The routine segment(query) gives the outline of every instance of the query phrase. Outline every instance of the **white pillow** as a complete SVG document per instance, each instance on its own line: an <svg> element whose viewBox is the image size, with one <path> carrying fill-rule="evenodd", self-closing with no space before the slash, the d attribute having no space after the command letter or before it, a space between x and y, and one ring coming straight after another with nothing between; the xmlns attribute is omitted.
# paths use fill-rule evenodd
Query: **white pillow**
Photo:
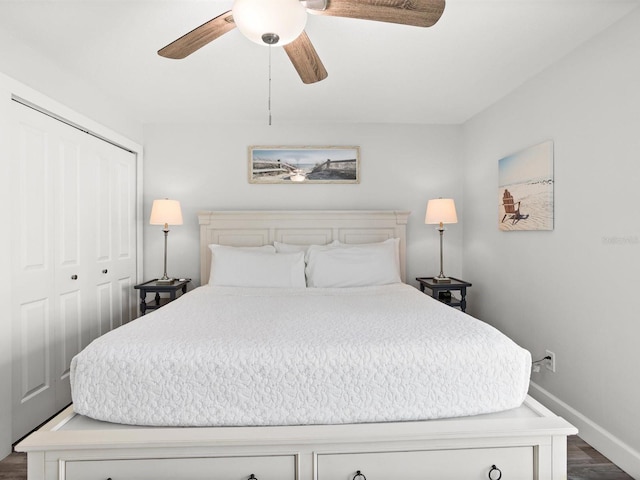
<svg viewBox="0 0 640 480"><path fill-rule="evenodd" d="M393 243L398 254L399 259L399 252L400 238L389 238L389 239L379 242L360 244L352 244L340 242L339 240L334 241L333 245L343 248L355 247L360 246L372 246Z"/></svg>
<svg viewBox="0 0 640 480"><path fill-rule="evenodd" d="M308 249L306 259L307 264L306 268L307 286L319 288L373 286L374 285L383 285L401 282L396 250L395 238L381 243L371 244L348 245L345 249L345 244L324 247L312 246Z"/></svg>
<svg viewBox="0 0 640 480"><path fill-rule="evenodd" d="M274 246L277 253L289 253L302 252L306 253L308 249L311 245L304 245L290 244L274 241ZM333 245L338 243L336 240L327 245Z"/></svg>
<svg viewBox="0 0 640 480"><path fill-rule="evenodd" d="M400 238L389 238L389 239L379 242L363 244L351 244L343 243L338 240L334 241L332 245L342 248L347 248L363 246L373 246L386 244L393 243L395 250L395 255L398 272L400 272Z"/></svg>
<svg viewBox="0 0 640 480"><path fill-rule="evenodd" d="M208 246L211 251L210 275L209 279L209 283L211 283L211 274L214 270L215 251L228 250L243 250L247 251L268 252L275 252L275 248L271 245L267 245L252 247L238 247L230 246L215 244L209 244Z"/></svg>
<svg viewBox="0 0 640 480"><path fill-rule="evenodd" d="M306 288L304 268L304 253L278 254L274 252L247 249L224 247L211 248L213 253L209 285L214 286L257 287L277 287L281 288L292 287Z"/></svg>
<svg viewBox="0 0 640 480"><path fill-rule="evenodd" d="M241 247L239 246L231 246L215 244L210 244L209 247L213 254L216 250L222 249L237 250L254 251L269 252L273 253L276 251L274 245L250 246Z"/></svg>

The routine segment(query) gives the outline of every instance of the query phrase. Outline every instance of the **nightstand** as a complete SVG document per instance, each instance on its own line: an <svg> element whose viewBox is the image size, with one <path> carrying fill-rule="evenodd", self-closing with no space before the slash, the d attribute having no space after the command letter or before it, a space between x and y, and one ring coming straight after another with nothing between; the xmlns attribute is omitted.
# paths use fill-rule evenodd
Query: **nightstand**
<svg viewBox="0 0 640 480"><path fill-rule="evenodd" d="M191 280L191 279L176 279L173 284L158 284L156 279L140 284L134 286L134 288L140 291L140 309L141 315L145 315L146 311L160 308L162 306L176 299L178 290L182 292L182 294L186 293L187 287ZM154 302L147 304L146 301L146 295L149 293L155 293ZM161 297L160 293L169 293L169 297Z"/></svg>
<svg viewBox="0 0 640 480"><path fill-rule="evenodd" d="M415 279L419 282L421 292L428 294L428 292L425 292L425 288L430 290L430 294L433 298L453 307L458 307L464 312L466 309L466 289L472 286L472 284L468 282L451 277L451 283L434 283L434 277L419 277ZM460 298L458 298L450 292L456 291L460 292Z"/></svg>

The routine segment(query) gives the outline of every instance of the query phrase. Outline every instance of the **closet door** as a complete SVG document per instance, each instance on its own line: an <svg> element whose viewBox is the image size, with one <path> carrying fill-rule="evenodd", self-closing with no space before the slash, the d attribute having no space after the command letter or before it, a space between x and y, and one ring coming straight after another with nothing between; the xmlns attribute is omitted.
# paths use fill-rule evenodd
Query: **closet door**
<svg viewBox="0 0 640 480"><path fill-rule="evenodd" d="M43 123L36 118L31 121L20 119L15 125L12 164L14 223L10 233L13 237L12 248L12 280L14 285L12 303L12 325L13 347L12 358L13 426L14 440L27 433L40 419L44 420L55 403L54 369L55 357L53 346L56 341L53 326L56 308L55 287L54 206L55 150L51 148L51 137Z"/></svg>
<svg viewBox="0 0 640 480"><path fill-rule="evenodd" d="M54 403L45 407L47 411L60 409L70 402L69 369L70 359L83 347L83 338L87 339L90 322L86 306L89 283L87 263L83 257L87 239L84 226L86 222L87 197L83 189L83 179L86 174L86 166L83 161L82 133L69 127L65 129L56 120L38 118L39 112L31 112L31 123L37 119L45 122L42 126L48 134L52 176L51 181L53 194L52 213L53 231L52 229L54 284L50 287L53 308L50 326L52 342L50 346L53 354L51 388L54 393ZM28 356L28 352L23 352L23 357ZM29 407L25 405L25 410L30 411Z"/></svg>
<svg viewBox="0 0 640 480"><path fill-rule="evenodd" d="M15 115L13 174L17 209L12 250L15 254L12 274L16 287L12 309L14 350L13 355L13 437L19 438L71 402L69 368L72 357L98 336L134 318L135 304L132 292L136 271L135 228L135 155L22 105L16 103L13 108Z"/></svg>
<svg viewBox="0 0 640 480"><path fill-rule="evenodd" d="M89 257L86 262L90 269L89 276L92 287L90 307L94 321L90 333L91 340L135 318L137 305L134 294L136 263L136 167L134 154L93 138L92 148L86 158L90 171L83 186L86 190L93 206L93 211L88 220L91 232L87 232L87 238L91 237L94 248L84 249Z"/></svg>

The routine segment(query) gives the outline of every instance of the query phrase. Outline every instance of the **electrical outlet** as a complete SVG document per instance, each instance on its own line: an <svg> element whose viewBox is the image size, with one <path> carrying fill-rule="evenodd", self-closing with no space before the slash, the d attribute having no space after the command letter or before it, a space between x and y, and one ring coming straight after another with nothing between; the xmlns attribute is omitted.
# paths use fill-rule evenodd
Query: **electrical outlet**
<svg viewBox="0 0 640 480"><path fill-rule="evenodd" d="M556 372L556 357L554 352L547 350L546 349L545 355L546 353L546 356L551 358L546 360L545 365L547 369L554 373Z"/></svg>

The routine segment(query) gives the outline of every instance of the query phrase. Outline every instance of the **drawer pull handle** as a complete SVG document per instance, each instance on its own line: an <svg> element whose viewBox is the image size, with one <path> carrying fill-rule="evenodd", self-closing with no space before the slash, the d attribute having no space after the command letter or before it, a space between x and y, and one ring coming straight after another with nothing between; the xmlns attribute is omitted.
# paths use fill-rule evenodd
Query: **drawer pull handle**
<svg viewBox="0 0 640 480"><path fill-rule="evenodd" d="M107 269L103 269L102 272L103 274L107 274L108 272L108 270Z"/></svg>
<svg viewBox="0 0 640 480"><path fill-rule="evenodd" d="M489 472L488 476L490 480L500 480L502 476L502 473L500 469L495 466L497 465L492 465L491 469Z"/></svg>
<svg viewBox="0 0 640 480"><path fill-rule="evenodd" d="M74 274L74 275L71 276L72 281L73 280L77 280L78 276Z"/></svg>
<svg viewBox="0 0 640 480"><path fill-rule="evenodd" d="M356 473L352 480L356 480L357 479L360 477L364 480L366 480L366 476L364 474L363 475L359 469Z"/></svg>
<svg viewBox="0 0 640 480"><path fill-rule="evenodd" d="M256 478L254 474L251 474L249 478L247 479L250 480L258 480L257 477Z"/></svg>

